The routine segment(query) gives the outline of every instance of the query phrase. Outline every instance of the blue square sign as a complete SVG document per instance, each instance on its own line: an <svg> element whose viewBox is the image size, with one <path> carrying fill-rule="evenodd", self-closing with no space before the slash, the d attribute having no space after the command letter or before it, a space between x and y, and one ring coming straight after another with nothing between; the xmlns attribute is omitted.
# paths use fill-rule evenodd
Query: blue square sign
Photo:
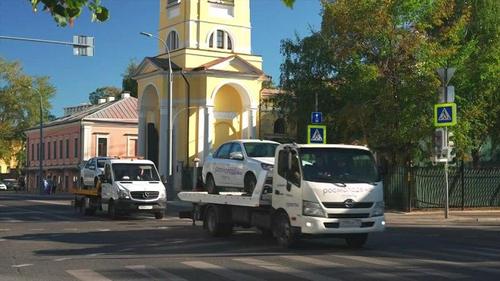
<svg viewBox="0 0 500 281"><path fill-rule="evenodd" d="M434 123L435 127L453 126L457 124L456 104L454 103L444 103L442 104L436 104L434 108Z"/></svg>
<svg viewBox="0 0 500 281"><path fill-rule="evenodd" d="M308 131L307 140L308 144L326 144L326 126L322 125L308 125Z"/></svg>
<svg viewBox="0 0 500 281"><path fill-rule="evenodd" d="M322 123L322 112L312 112L311 115L311 121L313 124L317 124Z"/></svg>

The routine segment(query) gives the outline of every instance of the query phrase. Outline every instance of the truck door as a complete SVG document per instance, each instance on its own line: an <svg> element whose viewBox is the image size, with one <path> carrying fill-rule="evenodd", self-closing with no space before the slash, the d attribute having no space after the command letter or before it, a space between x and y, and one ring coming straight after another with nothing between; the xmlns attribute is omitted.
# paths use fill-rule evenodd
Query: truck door
<svg viewBox="0 0 500 281"><path fill-rule="evenodd" d="M104 167L104 172L103 179L101 185L101 196L104 202L107 202L111 198L113 194L112 193L113 177L111 171L111 165L107 162Z"/></svg>
<svg viewBox="0 0 500 281"><path fill-rule="evenodd" d="M273 207L276 209L282 208L287 212L290 218L290 223L295 226L299 225L297 218L302 215L302 211L301 181L302 177L300 167L300 161L298 155L298 153L295 149L286 147L278 152L278 167L275 167L274 177L273 182L274 190L272 202Z"/></svg>

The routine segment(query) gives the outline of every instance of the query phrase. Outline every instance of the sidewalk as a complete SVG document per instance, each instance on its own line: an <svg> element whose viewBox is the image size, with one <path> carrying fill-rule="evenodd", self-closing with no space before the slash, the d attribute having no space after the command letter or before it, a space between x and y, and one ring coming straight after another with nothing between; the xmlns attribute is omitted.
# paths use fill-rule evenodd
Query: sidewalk
<svg viewBox="0 0 500 281"><path fill-rule="evenodd" d="M385 214L386 220L388 225L409 225L407 224L416 225L491 225L500 226L500 210L473 210L459 211L457 210L449 211L448 219L445 219L444 210L434 211L415 211L410 213L393 211L387 211Z"/></svg>

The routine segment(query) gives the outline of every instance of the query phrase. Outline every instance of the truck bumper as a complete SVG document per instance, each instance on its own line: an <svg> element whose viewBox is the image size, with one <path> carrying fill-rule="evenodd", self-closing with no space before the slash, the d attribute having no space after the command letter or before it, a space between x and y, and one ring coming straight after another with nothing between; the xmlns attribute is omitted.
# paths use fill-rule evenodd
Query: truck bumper
<svg viewBox="0 0 500 281"><path fill-rule="evenodd" d="M345 234L360 233L379 232L385 230L385 217L383 216L374 217L358 219L335 219L303 216L303 223L301 227L301 232L304 234Z"/></svg>
<svg viewBox="0 0 500 281"><path fill-rule="evenodd" d="M137 201L129 199L119 199L114 202L117 211L124 213L134 213L139 212L152 213L163 212L166 208L166 200L160 200L144 202L142 201Z"/></svg>

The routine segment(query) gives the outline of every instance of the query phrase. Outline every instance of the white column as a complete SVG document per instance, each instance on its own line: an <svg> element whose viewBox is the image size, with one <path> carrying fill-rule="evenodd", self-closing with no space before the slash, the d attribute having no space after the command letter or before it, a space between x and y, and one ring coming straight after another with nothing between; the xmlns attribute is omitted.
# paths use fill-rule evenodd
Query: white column
<svg viewBox="0 0 500 281"><path fill-rule="evenodd" d="M250 139L253 139L257 137L256 134L257 115L257 112L258 108L254 107L253 107L249 109L248 114L249 112L248 129L248 134Z"/></svg>
<svg viewBox="0 0 500 281"><path fill-rule="evenodd" d="M169 127L168 120L169 114L168 110L169 110L167 103L168 103L168 99L161 99L160 112L160 124L158 129L159 131L159 153L158 158L159 170L160 176L168 177L168 131Z"/></svg>
<svg viewBox="0 0 500 281"><path fill-rule="evenodd" d="M82 157L83 155L82 160L87 160L93 156L90 151L92 146L92 127L90 126L84 125L83 128L83 139L81 143L83 152Z"/></svg>
<svg viewBox="0 0 500 281"><path fill-rule="evenodd" d="M204 127L205 144L204 145L204 159L207 157L210 151L213 141L212 142L213 134L212 129L214 121L213 113L214 109L214 107L208 104L205 110Z"/></svg>
<svg viewBox="0 0 500 281"><path fill-rule="evenodd" d="M141 107L139 112L138 125L138 142L137 146L138 146L137 156L140 156L145 157L146 155L146 129L145 131L146 123L146 114L145 109Z"/></svg>

